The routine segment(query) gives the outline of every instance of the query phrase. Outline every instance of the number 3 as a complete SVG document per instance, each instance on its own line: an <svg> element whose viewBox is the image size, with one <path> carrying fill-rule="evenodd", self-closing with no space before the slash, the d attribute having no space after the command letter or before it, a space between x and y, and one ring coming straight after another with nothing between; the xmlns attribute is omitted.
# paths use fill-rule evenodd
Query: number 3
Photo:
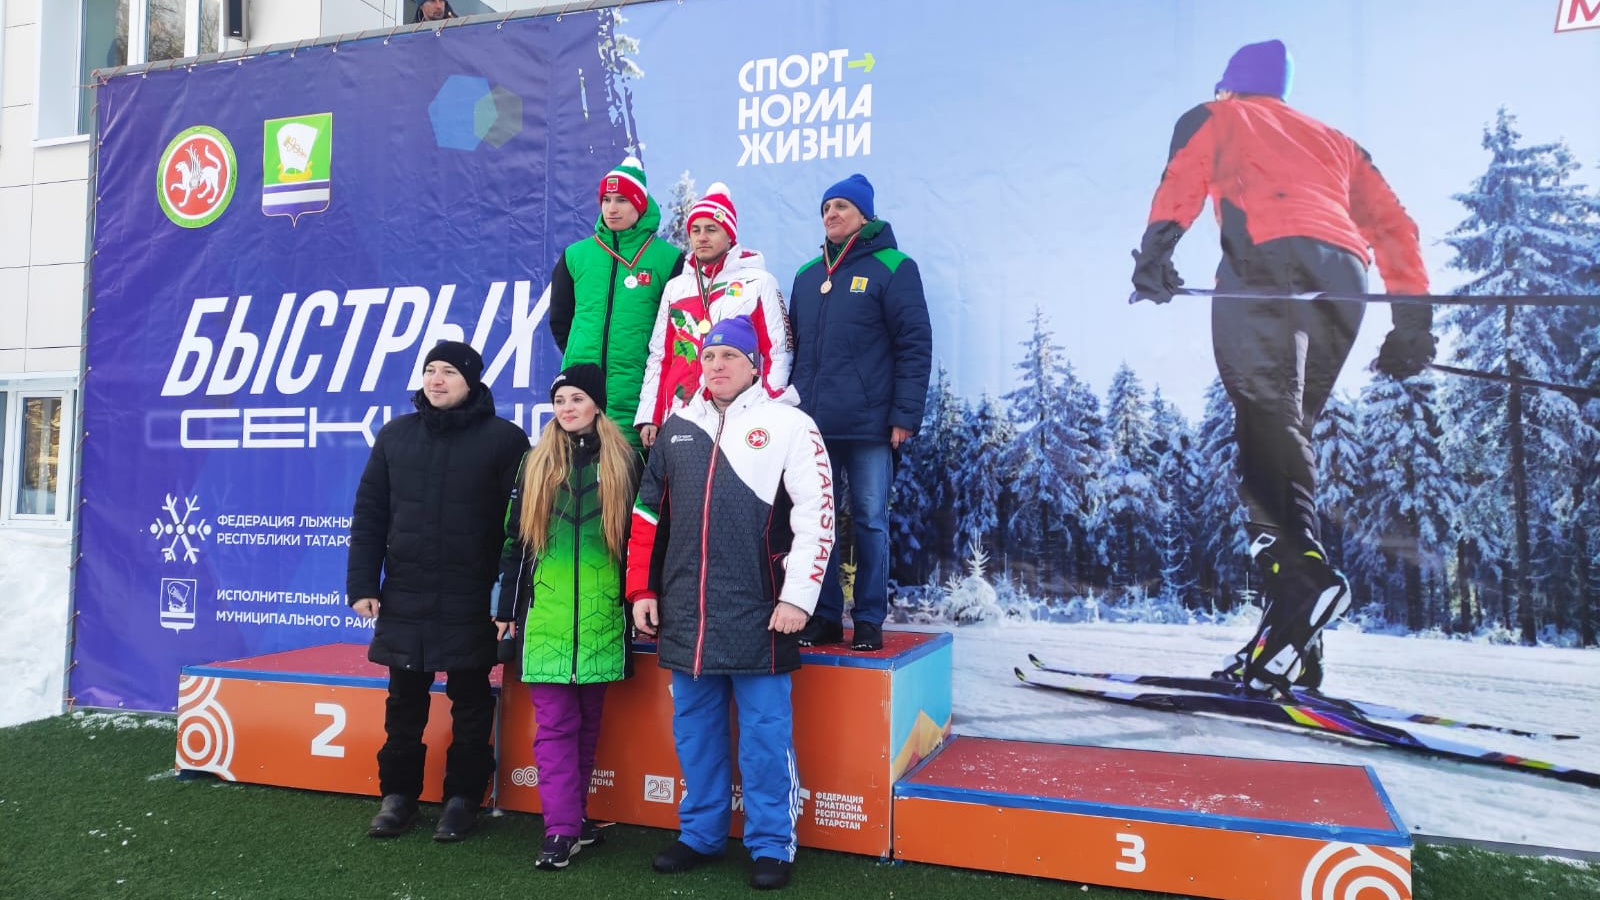
<svg viewBox="0 0 1600 900"><path fill-rule="evenodd" d="M319 703L314 704L314 714L332 718L331 724L312 739L310 751L312 756L344 758L346 749L341 745L331 743L342 733L346 724L346 711L341 705L334 703Z"/></svg>
<svg viewBox="0 0 1600 900"><path fill-rule="evenodd" d="M1143 872L1147 866L1144 854L1145 842L1142 837L1132 834L1117 834L1116 838L1119 844L1123 845L1121 856L1123 861L1115 862L1115 868L1119 870L1134 873Z"/></svg>

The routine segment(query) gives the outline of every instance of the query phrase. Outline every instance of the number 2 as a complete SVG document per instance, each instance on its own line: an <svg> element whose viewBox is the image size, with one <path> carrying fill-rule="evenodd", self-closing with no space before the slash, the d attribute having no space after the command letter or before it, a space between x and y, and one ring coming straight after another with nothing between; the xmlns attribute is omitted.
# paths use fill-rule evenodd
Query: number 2
<svg viewBox="0 0 1600 900"><path fill-rule="evenodd" d="M312 739L310 750L312 756L344 758L346 749L341 745L332 743L344 730L346 723L346 711L341 705L334 703L320 703L314 703L314 714L331 718L331 724Z"/></svg>

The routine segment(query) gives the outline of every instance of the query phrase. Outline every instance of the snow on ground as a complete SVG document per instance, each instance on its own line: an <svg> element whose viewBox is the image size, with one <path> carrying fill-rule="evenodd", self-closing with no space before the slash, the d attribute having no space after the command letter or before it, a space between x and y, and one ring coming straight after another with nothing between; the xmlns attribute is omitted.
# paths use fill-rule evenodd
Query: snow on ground
<svg viewBox="0 0 1600 900"><path fill-rule="evenodd" d="M1080 670L1195 675L1207 675L1250 636L1243 627L1130 624L1050 624L1005 622L954 628L954 730L960 734L1222 755L1372 766L1403 821L1414 833L1600 852L1600 790L1490 766L1450 760L1323 735L1201 715L1145 710L1029 688L1015 680L1013 667L1029 670L1029 652L1054 665ZM1424 713L1541 731L1580 734L1580 740L1529 739L1483 731L1409 725L1410 730L1593 771L1600 771L1600 652L1331 631L1326 633L1326 694L1398 705ZM1089 687L1106 683L1039 675Z"/></svg>
<svg viewBox="0 0 1600 900"><path fill-rule="evenodd" d="M63 708L65 658L67 639L70 537L9 529L5 535L4 583L0 585L0 663L0 728L60 714Z"/></svg>

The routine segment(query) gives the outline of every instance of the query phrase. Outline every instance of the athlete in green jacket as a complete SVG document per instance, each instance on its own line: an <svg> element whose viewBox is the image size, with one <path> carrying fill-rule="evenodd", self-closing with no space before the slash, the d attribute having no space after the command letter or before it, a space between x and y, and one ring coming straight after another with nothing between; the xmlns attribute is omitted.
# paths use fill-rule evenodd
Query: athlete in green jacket
<svg viewBox="0 0 1600 900"><path fill-rule="evenodd" d="M584 362L599 365L605 374L608 418L625 426L621 429L637 451L643 446L631 424L635 417L651 333L665 284L682 269L683 255L675 246L655 238L662 214L646 190L646 179L639 160L631 156L603 178L599 187L600 212L593 235L566 247L554 266L550 287L549 321L552 333L563 354L563 368Z"/></svg>
<svg viewBox="0 0 1600 900"><path fill-rule="evenodd" d="M626 621L622 598L622 561L639 460L620 428L604 415L605 380L598 365L586 363L566 368L551 386L554 416L524 459L507 508L499 595L493 615L504 646L513 647L519 635L524 648L508 660L508 688L511 663L520 658L520 679L527 683L537 729L532 740L546 833L536 865L543 869L562 869L584 841L587 789L592 774L607 683L623 679L628 671Z"/></svg>

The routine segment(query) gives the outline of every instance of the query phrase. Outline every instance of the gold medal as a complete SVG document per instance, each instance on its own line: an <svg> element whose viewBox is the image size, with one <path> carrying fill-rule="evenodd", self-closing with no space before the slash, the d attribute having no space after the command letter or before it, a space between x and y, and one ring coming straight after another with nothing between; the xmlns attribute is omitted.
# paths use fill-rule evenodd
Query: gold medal
<svg viewBox="0 0 1600 900"><path fill-rule="evenodd" d="M826 279L821 285L820 289L821 293L826 294L830 292L832 288L832 284L831 279Z"/></svg>

